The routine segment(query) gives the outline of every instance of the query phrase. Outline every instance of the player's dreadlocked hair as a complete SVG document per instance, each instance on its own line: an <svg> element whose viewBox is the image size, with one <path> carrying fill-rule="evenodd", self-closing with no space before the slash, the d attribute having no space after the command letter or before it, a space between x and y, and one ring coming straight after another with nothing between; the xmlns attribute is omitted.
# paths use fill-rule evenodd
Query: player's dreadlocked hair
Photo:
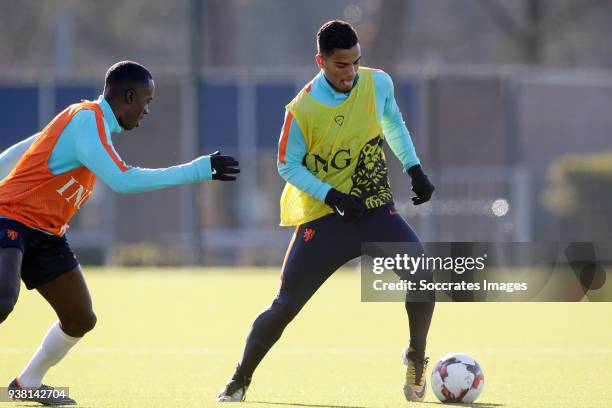
<svg viewBox="0 0 612 408"><path fill-rule="evenodd" d="M358 43L358 37L353 27L348 22L340 20L331 20L333 21L326 22L319 30L317 34L317 45L318 53L325 56L328 56L332 54L334 49L350 49Z"/></svg>
<svg viewBox="0 0 612 408"><path fill-rule="evenodd" d="M137 84L147 84L152 77L151 73L141 64L131 61L120 61L111 66L106 73L105 78L105 89L117 87L124 88L130 88Z"/></svg>

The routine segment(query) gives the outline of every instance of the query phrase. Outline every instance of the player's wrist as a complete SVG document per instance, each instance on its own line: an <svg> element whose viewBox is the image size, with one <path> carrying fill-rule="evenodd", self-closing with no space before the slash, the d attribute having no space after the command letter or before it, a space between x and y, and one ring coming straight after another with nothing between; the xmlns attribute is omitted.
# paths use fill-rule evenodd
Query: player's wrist
<svg viewBox="0 0 612 408"><path fill-rule="evenodd" d="M333 206L337 204L342 198L344 194L332 187L328 192L325 197L325 198L324 202L329 206Z"/></svg>
<svg viewBox="0 0 612 408"><path fill-rule="evenodd" d="M416 164L412 166L407 170L408 175L412 178L426 177L421 165L420 164Z"/></svg>
<svg viewBox="0 0 612 408"><path fill-rule="evenodd" d="M212 164L210 156L200 156L191 162L195 170L196 176L194 182L199 182L208 180L212 180Z"/></svg>

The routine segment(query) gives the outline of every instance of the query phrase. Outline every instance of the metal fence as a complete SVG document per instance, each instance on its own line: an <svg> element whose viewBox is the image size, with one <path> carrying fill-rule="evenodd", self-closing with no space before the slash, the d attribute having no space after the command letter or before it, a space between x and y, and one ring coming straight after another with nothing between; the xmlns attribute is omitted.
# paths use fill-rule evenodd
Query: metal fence
<svg viewBox="0 0 612 408"><path fill-rule="evenodd" d="M434 72L408 69L395 74L396 97L423 163L437 187L433 201L419 208L410 205L410 182L391 153L387 154L396 203L424 241L521 241L555 239L590 239L585 229L560 227L559 215L543 205L542 194L549 186L548 168L558 159L567 153L585 153L612 150L612 78L601 74L596 79L590 74L512 71L505 70L479 71L458 69ZM197 110L199 149L193 156L219 149L240 158L242 173L238 183L206 183L198 188L198 217L185 210L189 196L182 187L136 195L120 196L99 183L91 201L72 222L70 241L93 262L172 264L184 262L195 249L208 264L278 264L282 261L292 230L278 227L278 201L284 183L276 173L276 147L285 105L314 73L300 71L296 73L207 72L198 89L201 103ZM115 147L129 164L145 167L160 167L179 163L184 142L181 136L186 124L186 93L194 90L178 77L168 76L158 79L158 89L150 117L139 130L114 136ZM66 104L98 96L95 82L0 84L0 149L35 132ZM611 216L606 206L596 217Z"/></svg>

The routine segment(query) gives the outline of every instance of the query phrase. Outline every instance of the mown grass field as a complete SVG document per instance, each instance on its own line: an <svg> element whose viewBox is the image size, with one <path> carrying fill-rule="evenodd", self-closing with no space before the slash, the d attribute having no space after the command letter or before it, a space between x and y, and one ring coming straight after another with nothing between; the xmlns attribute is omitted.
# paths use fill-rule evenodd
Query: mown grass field
<svg viewBox="0 0 612 408"><path fill-rule="evenodd" d="M274 269L103 269L87 268L86 273L98 318L96 329L82 340L65 360L49 372L46 382L52 385L69 386L71 395L84 407L216 407L215 397L233 371L252 321L272 300L278 287L278 271ZM428 354L434 362L443 354L456 351L468 353L478 359L485 372L485 390L474 407L611 407L612 395L612 303L440 303L437 307L430 334ZM291 325L256 372L245 407L387 407L418 406L405 401L401 390L404 372L400 353L408 339L406 319L402 303L360 303L359 274L351 269L334 274ZM52 311L38 294L23 289L15 311L0 328L0 380L7 384L23 367L55 318ZM424 406L439 403L430 391Z"/></svg>

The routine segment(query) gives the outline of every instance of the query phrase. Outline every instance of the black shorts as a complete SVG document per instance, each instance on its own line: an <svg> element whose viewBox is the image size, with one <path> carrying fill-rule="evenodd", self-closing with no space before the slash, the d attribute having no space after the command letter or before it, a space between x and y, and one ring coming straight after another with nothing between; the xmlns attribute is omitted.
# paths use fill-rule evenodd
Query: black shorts
<svg viewBox="0 0 612 408"><path fill-rule="evenodd" d="M30 290L53 280L64 273L76 268L79 264L65 237L59 237L28 227L17 221L0 217L0 248L17 248L24 254L21 269L21 278L26 286Z"/></svg>

